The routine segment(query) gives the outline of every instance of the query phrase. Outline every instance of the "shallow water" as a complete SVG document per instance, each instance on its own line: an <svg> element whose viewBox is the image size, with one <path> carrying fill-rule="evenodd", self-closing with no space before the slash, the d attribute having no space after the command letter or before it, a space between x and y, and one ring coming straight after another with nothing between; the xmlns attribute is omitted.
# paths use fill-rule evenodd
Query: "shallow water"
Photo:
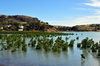
<svg viewBox="0 0 100 66"><path fill-rule="evenodd" d="M47 53L44 51L39 50L35 50L35 48L29 47L28 46L28 50L25 54L23 51L19 51L21 50L14 52L16 53L10 53L12 52L8 50L4 51L0 51L0 63L1 65L14 66L100 66L100 58L97 58L97 57L95 53L88 52L90 51L87 49L82 50L78 48L77 49L76 43L77 45L77 42L81 42L81 40L87 37L92 38L95 42L99 42L100 38L99 40L100 36L99 37L100 33L100 32L71 32L75 34L73 35L68 35L70 36L67 36L71 38L68 40L75 39L77 38L75 37L79 37L79 40L77 41L76 39L75 44L73 48L70 48L69 46L68 51L63 51L60 53L58 53L51 51ZM86 57L86 59L85 60L81 59L80 53L81 54L83 53ZM63 38L64 40L66 36L62 36ZM29 40L28 38L27 43Z"/></svg>

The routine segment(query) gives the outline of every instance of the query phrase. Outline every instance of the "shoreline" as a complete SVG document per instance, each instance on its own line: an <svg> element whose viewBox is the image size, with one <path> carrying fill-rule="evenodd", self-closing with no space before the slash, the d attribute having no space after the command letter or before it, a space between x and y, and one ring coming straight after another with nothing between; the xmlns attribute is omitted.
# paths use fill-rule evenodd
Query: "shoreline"
<svg viewBox="0 0 100 66"><path fill-rule="evenodd" d="M60 32L100 32L100 31L57 31Z"/></svg>
<svg viewBox="0 0 100 66"><path fill-rule="evenodd" d="M100 31L52 31L55 32L100 32ZM16 32L14 33L19 32L42 32L40 31L0 31L1 32L5 32L3 33L10 32ZM51 31L43 31L46 32L53 32Z"/></svg>

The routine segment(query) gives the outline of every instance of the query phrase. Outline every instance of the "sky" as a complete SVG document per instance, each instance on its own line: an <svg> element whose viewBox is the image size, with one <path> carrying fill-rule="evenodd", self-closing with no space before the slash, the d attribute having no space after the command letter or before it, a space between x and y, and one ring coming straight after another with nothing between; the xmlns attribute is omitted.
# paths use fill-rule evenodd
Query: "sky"
<svg viewBox="0 0 100 66"><path fill-rule="evenodd" d="M86 24L84 25L89 24L100 24L100 0L0 0L0 14L3 15L24 15L33 17L37 17L38 19L42 21L47 22L52 25L56 25L69 26L81 25Z"/></svg>

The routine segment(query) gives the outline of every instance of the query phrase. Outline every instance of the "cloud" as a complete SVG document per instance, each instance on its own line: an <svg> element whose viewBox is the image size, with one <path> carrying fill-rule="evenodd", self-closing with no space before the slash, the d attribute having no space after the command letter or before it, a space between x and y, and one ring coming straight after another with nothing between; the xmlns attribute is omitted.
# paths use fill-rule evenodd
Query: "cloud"
<svg viewBox="0 0 100 66"><path fill-rule="evenodd" d="M86 10L92 12L93 14L100 15L100 9L96 9L90 8L77 8L75 9L82 10Z"/></svg>
<svg viewBox="0 0 100 66"><path fill-rule="evenodd" d="M83 10L93 10L90 8L76 8L74 9Z"/></svg>
<svg viewBox="0 0 100 66"><path fill-rule="evenodd" d="M93 10L95 9L87 8L76 8L74 9L83 10Z"/></svg>
<svg viewBox="0 0 100 66"><path fill-rule="evenodd" d="M100 9L96 9L98 10L94 10L94 14L96 14L100 15Z"/></svg>
<svg viewBox="0 0 100 66"><path fill-rule="evenodd" d="M85 16L83 17L76 17L70 20L60 21L55 21L57 20L53 21L45 21L50 23L48 24L54 25L58 25L67 26L71 26L80 25L93 24L100 24L100 16Z"/></svg>
<svg viewBox="0 0 100 66"><path fill-rule="evenodd" d="M72 22L76 24L75 25L89 24L99 24L100 22L100 16L85 16L83 17L74 19L74 22Z"/></svg>
<svg viewBox="0 0 100 66"><path fill-rule="evenodd" d="M90 3L83 3L86 5L96 7L100 7L100 0L90 0Z"/></svg>

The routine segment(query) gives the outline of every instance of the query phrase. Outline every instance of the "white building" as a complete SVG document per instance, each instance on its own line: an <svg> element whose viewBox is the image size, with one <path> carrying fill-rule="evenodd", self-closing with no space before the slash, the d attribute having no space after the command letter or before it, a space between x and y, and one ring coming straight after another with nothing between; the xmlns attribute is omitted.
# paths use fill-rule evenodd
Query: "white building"
<svg viewBox="0 0 100 66"><path fill-rule="evenodd" d="M18 31L23 31L23 29L18 29Z"/></svg>
<svg viewBox="0 0 100 66"><path fill-rule="evenodd" d="M24 29L24 26L20 25L22 26L18 26L22 29Z"/></svg>
<svg viewBox="0 0 100 66"><path fill-rule="evenodd" d="M3 27L0 27L0 29L3 29Z"/></svg>

